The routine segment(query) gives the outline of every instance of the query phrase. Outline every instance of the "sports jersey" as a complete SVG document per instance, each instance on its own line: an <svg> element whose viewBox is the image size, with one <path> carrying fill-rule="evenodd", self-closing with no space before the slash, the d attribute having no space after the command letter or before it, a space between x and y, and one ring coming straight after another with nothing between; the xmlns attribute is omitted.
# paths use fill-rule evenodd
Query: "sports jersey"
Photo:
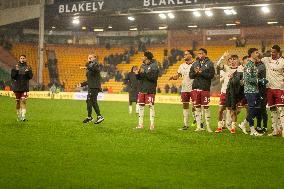
<svg viewBox="0 0 284 189"><path fill-rule="evenodd" d="M261 61L265 64L266 68L266 77L268 81L267 88L273 89L277 89L284 90L284 59L282 58L281 58L274 60L270 57L263 57Z"/></svg>
<svg viewBox="0 0 284 189"><path fill-rule="evenodd" d="M180 65L178 70L178 74L182 75L183 80L182 81L182 88L181 92L191 92L192 90L192 86L193 80L189 78L189 74L192 64L190 64L184 63Z"/></svg>

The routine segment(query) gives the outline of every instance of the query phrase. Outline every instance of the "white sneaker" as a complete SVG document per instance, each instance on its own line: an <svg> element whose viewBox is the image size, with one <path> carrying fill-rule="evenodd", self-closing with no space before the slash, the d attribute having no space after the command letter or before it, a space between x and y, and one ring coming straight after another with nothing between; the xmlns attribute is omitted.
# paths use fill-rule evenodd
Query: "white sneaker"
<svg viewBox="0 0 284 189"><path fill-rule="evenodd" d="M205 130L197 127L195 130L195 132L199 132Z"/></svg>
<svg viewBox="0 0 284 189"><path fill-rule="evenodd" d="M260 136L264 135L259 133L255 130L253 131L252 131L250 135L253 136Z"/></svg>
<svg viewBox="0 0 284 189"><path fill-rule="evenodd" d="M210 127L207 126L207 132L212 133L213 132Z"/></svg>
<svg viewBox="0 0 284 189"><path fill-rule="evenodd" d="M17 116L17 120L18 122L23 120L22 119L20 116L19 116Z"/></svg>
<svg viewBox="0 0 284 189"><path fill-rule="evenodd" d="M240 124L237 126L241 129L244 134L248 134L246 130L245 125L241 124Z"/></svg>
<svg viewBox="0 0 284 189"><path fill-rule="evenodd" d="M272 132L273 133L268 134L268 136L275 136L279 135L279 132L274 129ZM282 134L283 134L283 133L282 132Z"/></svg>
<svg viewBox="0 0 284 189"><path fill-rule="evenodd" d="M103 116L99 116L98 115L97 120L94 124L98 124L102 122L103 120L104 122L104 117Z"/></svg>
<svg viewBox="0 0 284 189"><path fill-rule="evenodd" d="M144 129L144 126L142 125L138 125L138 126L133 129L135 129L139 130L140 129Z"/></svg>

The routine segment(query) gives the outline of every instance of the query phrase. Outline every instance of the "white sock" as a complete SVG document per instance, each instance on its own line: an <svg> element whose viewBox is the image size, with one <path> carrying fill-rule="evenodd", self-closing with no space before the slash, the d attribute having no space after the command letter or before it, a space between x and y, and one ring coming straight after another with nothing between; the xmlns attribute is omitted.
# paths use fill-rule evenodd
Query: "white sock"
<svg viewBox="0 0 284 189"><path fill-rule="evenodd" d="M136 105L136 112L138 115L139 111L139 105L136 103L135 107Z"/></svg>
<svg viewBox="0 0 284 189"><path fill-rule="evenodd" d="M149 109L150 107L150 125L153 126L154 126L154 122L155 112L154 105L150 105Z"/></svg>
<svg viewBox="0 0 284 189"><path fill-rule="evenodd" d="M200 129L201 127L201 116L202 112L201 114L201 108L196 108L195 115L197 125L197 129Z"/></svg>
<svg viewBox="0 0 284 189"><path fill-rule="evenodd" d="M230 127L232 123L231 114L231 112L232 111L228 110L226 112L226 123L227 127Z"/></svg>
<svg viewBox="0 0 284 189"><path fill-rule="evenodd" d="M235 129L236 127L236 122L232 122L232 127L230 128Z"/></svg>
<svg viewBox="0 0 284 189"><path fill-rule="evenodd" d="M218 128L222 128L223 126L223 121L219 121L218 124Z"/></svg>
<svg viewBox="0 0 284 189"><path fill-rule="evenodd" d="M17 116L20 117L21 117L21 111L22 113L21 109L17 109Z"/></svg>
<svg viewBox="0 0 284 189"><path fill-rule="evenodd" d="M129 113L132 114L132 105L129 105Z"/></svg>
<svg viewBox="0 0 284 189"><path fill-rule="evenodd" d="M144 114L144 107L146 106L139 105L139 126L143 126Z"/></svg>
<svg viewBox="0 0 284 189"><path fill-rule="evenodd" d="M227 123L226 122L226 116L227 110L225 110L223 111L222 120L223 124Z"/></svg>
<svg viewBox="0 0 284 189"><path fill-rule="evenodd" d="M280 114L278 118L278 126L281 126L284 131L284 107L279 107L279 112Z"/></svg>
<svg viewBox="0 0 284 189"><path fill-rule="evenodd" d="M277 130L277 124L278 120L277 111L271 111L271 115L272 127L275 133L276 131L277 133L278 128Z"/></svg>
<svg viewBox="0 0 284 189"><path fill-rule="evenodd" d="M250 126L251 133L254 133L256 131L253 125L251 128Z"/></svg>
<svg viewBox="0 0 284 189"><path fill-rule="evenodd" d="M210 128L210 108L206 109L204 109L205 115L205 119L207 127L208 128Z"/></svg>
<svg viewBox="0 0 284 189"><path fill-rule="evenodd" d="M241 126L245 126L245 128L248 124L247 119L246 121L246 117L241 123Z"/></svg>
<svg viewBox="0 0 284 189"><path fill-rule="evenodd" d="M203 123L204 112L204 108L202 106L201 109L201 116L200 120L201 118L201 123Z"/></svg>
<svg viewBox="0 0 284 189"><path fill-rule="evenodd" d="M22 118L25 118L26 113L26 109L22 109L21 113L22 111L22 116L21 114Z"/></svg>
<svg viewBox="0 0 284 189"><path fill-rule="evenodd" d="M195 115L195 111L192 111L193 120L196 121Z"/></svg>
<svg viewBox="0 0 284 189"><path fill-rule="evenodd" d="M189 113L189 109L183 109L184 125L184 126L188 127L188 121Z"/></svg>

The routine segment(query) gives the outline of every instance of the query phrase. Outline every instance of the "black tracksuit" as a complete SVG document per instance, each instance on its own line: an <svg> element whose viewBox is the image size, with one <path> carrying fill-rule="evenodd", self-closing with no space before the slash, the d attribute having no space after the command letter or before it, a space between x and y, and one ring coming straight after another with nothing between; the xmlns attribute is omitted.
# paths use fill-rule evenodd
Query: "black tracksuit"
<svg viewBox="0 0 284 189"><path fill-rule="evenodd" d="M263 127L266 128L267 128L268 116L266 108L267 101L266 92L266 85L259 82L258 84L259 92L259 96L260 108L259 112L256 116L257 120L257 127L260 128L261 128L261 123L263 120ZM265 65L261 62L256 64L258 71L258 78L259 80L267 78L266 77L266 69Z"/></svg>
<svg viewBox="0 0 284 189"><path fill-rule="evenodd" d="M128 87L129 99L129 103L136 102L137 102L138 93L140 88L140 81L138 81L136 76L134 72L132 71L129 73L128 73L125 79L125 85L126 83Z"/></svg>
<svg viewBox="0 0 284 189"><path fill-rule="evenodd" d="M100 73L99 64L97 60L93 60L95 61L89 62L86 65L86 73L87 81L81 83L81 86L85 86L88 85L88 93L86 102L87 104L88 117L92 117L92 107L93 107L97 115L97 116L101 116L100 111L97 101L97 99L98 93L102 91L101 88L101 78Z"/></svg>
<svg viewBox="0 0 284 189"><path fill-rule="evenodd" d="M206 91L210 91L211 83L211 81L214 77L215 73L215 69L213 64L210 60L210 59L206 57L204 60L197 60L191 67L189 75L190 79L194 79L192 88L193 90L196 89ZM194 69L198 67L201 68L202 72L201 74L196 74Z"/></svg>
<svg viewBox="0 0 284 189"><path fill-rule="evenodd" d="M229 81L226 92L226 107L233 109L231 110L236 110L237 106L237 105L244 97L244 87L241 82L243 78L243 74L239 72L237 72L237 68L236 70L233 74L233 76Z"/></svg>
<svg viewBox="0 0 284 189"><path fill-rule="evenodd" d="M22 63L18 62L18 66L19 70L18 69L17 71L15 66L11 71L11 77L14 81L14 87L13 91L16 92L28 92L29 90L29 80L32 79L33 75L33 73L31 67L26 64L28 63ZM29 71L26 71L27 70Z"/></svg>
<svg viewBox="0 0 284 189"><path fill-rule="evenodd" d="M140 68L139 72L136 76L139 81L140 79L140 88L139 92L146 94L156 94L157 80L158 80L159 70L158 65L155 60L151 60L151 63L148 65L143 63ZM144 70L144 72L141 72L141 70Z"/></svg>

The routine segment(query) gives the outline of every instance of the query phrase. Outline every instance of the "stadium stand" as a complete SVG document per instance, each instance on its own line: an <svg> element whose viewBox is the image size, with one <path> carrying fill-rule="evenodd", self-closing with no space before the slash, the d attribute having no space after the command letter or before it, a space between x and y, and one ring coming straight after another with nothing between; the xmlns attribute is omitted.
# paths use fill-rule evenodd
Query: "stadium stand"
<svg viewBox="0 0 284 189"><path fill-rule="evenodd" d="M105 48L97 48L63 45L47 45L45 50L54 50L58 61L58 70L60 83L64 83L65 91L74 91L77 83L85 80L85 71L79 68L84 66L86 58L89 53L94 52L97 54L99 61L102 65L106 56L124 53L125 48L112 47L109 51ZM27 55L29 64L32 66L35 77L37 77L37 58L38 60L37 46L33 44L18 44L13 44L13 47L11 51L12 55L16 58L23 54ZM240 56L244 55L249 47L236 48L233 46L209 46L205 47L208 51L208 57L215 63L222 55L226 51ZM167 83L170 86L174 85L177 87L181 85L181 80L173 81L168 81L169 77L176 73L180 65L183 61L182 60L170 66L158 80L158 85L162 92L164 92L164 87ZM132 66L140 66L142 62L143 52L139 52L130 58L130 63L121 63L116 66L117 70L123 75L131 70ZM117 93L121 92L124 86L122 81L116 81L113 77L106 82L102 86L103 89L109 89L110 92ZM164 47L158 46L148 48L147 50L151 51L161 66L164 56ZM44 60L45 64L43 74L44 85L48 86L50 81L47 66L47 62L46 53L44 53ZM183 51L187 49L186 47L182 47Z"/></svg>

